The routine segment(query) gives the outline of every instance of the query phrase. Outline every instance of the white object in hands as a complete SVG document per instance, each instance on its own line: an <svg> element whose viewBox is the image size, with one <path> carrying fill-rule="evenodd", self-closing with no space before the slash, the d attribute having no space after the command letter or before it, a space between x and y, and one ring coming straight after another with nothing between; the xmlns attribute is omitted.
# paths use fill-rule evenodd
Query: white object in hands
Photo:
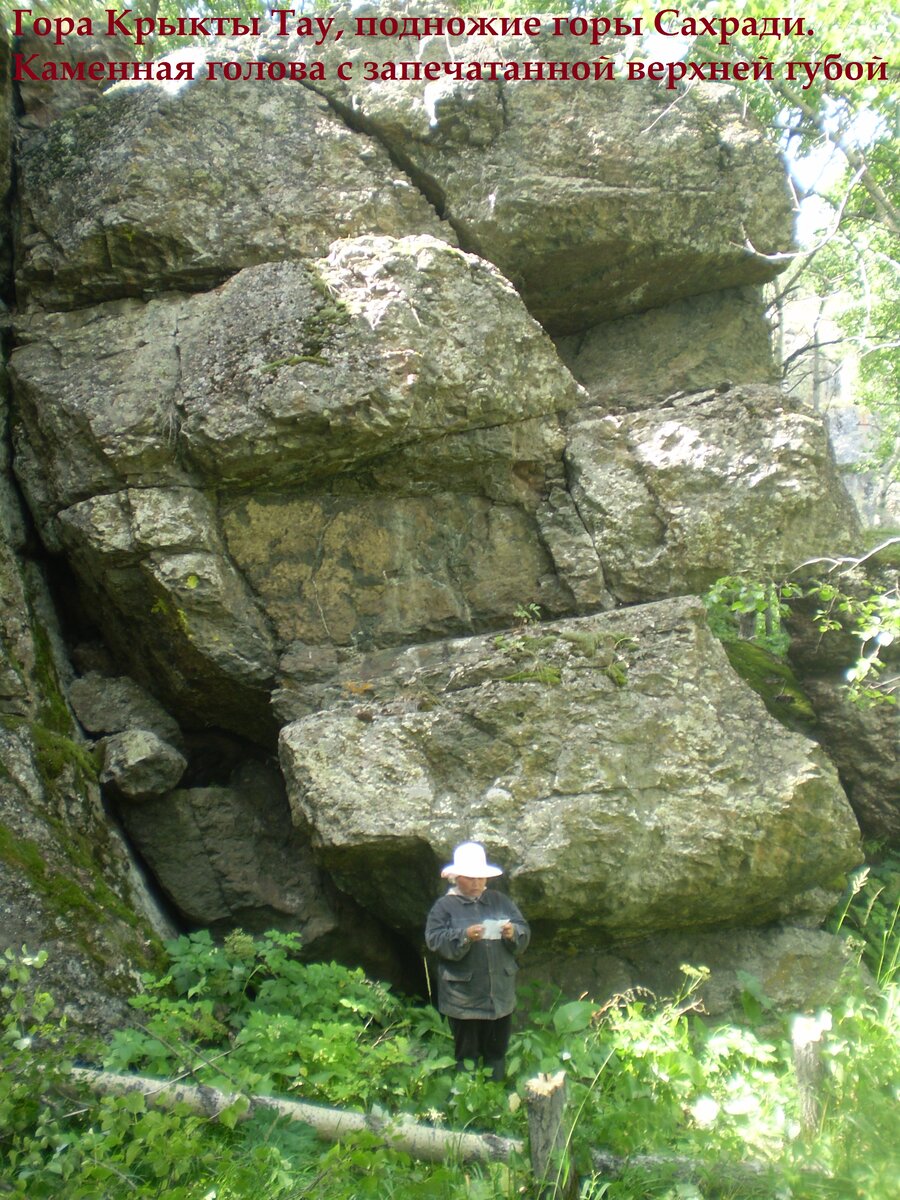
<svg viewBox="0 0 900 1200"><path fill-rule="evenodd" d="M509 922L506 917L501 919L486 919L482 922L484 931L483 936L484 940L500 940L502 936L502 929Z"/></svg>

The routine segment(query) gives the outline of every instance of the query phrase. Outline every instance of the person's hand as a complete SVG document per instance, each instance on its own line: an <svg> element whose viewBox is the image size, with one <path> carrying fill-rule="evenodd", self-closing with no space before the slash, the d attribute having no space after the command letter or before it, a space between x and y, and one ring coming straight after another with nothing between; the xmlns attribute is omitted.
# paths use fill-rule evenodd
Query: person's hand
<svg viewBox="0 0 900 1200"><path fill-rule="evenodd" d="M469 941L478 941L483 939L484 933L484 928L483 924L473 924L466 928L466 936Z"/></svg>
<svg viewBox="0 0 900 1200"><path fill-rule="evenodd" d="M501 935L504 940L513 940L515 937L515 929L511 921L507 921L501 928Z"/></svg>

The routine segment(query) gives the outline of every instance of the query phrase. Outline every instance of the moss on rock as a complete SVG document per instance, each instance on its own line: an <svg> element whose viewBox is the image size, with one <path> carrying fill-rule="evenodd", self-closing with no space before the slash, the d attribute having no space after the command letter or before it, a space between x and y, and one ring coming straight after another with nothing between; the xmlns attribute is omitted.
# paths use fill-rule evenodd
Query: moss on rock
<svg viewBox="0 0 900 1200"><path fill-rule="evenodd" d="M730 641L722 644L734 671L762 698L769 713L787 728L798 732L809 733L818 721L813 707L789 665L761 647L749 641Z"/></svg>

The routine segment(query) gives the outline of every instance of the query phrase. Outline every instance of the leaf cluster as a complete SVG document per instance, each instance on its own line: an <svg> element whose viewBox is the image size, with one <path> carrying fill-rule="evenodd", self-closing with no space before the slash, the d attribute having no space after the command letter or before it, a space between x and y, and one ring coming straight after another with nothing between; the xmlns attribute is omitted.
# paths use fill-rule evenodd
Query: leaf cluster
<svg viewBox="0 0 900 1200"><path fill-rule="evenodd" d="M900 584L889 554L900 540L891 537L874 550L857 558L816 559L804 565L805 580L799 570L781 581L749 576L729 576L718 579L704 597L711 629L724 644L747 641L783 658L791 646L790 617L801 606L809 612L826 654L831 652L831 642L856 644L855 651L844 652L847 698L862 706L878 703L897 704L898 676L891 668L887 654L900 637ZM826 568L814 576L806 569Z"/></svg>
<svg viewBox="0 0 900 1200"><path fill-rule="evenodd" d="M897 1112L894 1094L900 1061L897 994L896 862L888 858L870 873L884 885L873 897L870 882L858 876L834 923L880 969L881 989L868 993L850 981L818 1025L832 1030L825 1047L821 1129L809 1145L799 1139L798 1090L792 1066L788 1016L777 1013L756 979L743 978L745 1022L712 1024L703 1018L698 992L706 981L706 969L687 967L681 994L663 1003L639 990L603 1003L534 991L524 998L530 1015L512 1039L507 1065L518 1088L539 1071L566 1071L570 1103L567 1136L585 1183L582 1195L623 1199L722 1196L721 1163L752 1158L762 1165L761 1192L742 1188L741 1194L799 1200L878 1194L896 1164ZM418 1119L523 1136L524 1105L481 1074L456 1076L445 1026L432 1009L404 1000L355 971L332 964L303 964L292 936L273 932L255 940L237 930L223 945L198 932L169 944L170 966L162 977L147 977L134 1003L139 1021L112 1039L106 1065L194 1078L249 1093L271 1090L374 1111L408 1111ZM0 1040L0 1189L33 1200L122 1196L233 1200L251 1195L325 1200L510 1197L521 1194L523 1169L515 1164L478 1168L419 1164L361 1134L327 1150L307 1130L260 1112L243 1122L239 1104L215 1125L181 1110L155 1111L140 1093L102 1100L77 1094L69 1079L61 1029L51 1020L52 1000L33 985L44 958L7 952L0 961L0 988L6 1009ZM622 1155L660 1151L658 1176L594 1178L590 1148L599 1146ZM679 1153L701 1164L691 1183L679 1182Z"/></svg>

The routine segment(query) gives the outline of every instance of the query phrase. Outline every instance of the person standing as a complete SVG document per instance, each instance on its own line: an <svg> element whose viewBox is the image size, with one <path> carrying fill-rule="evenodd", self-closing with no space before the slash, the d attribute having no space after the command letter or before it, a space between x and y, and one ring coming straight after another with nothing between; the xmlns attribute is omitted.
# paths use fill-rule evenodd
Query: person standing
<svg viewBox="0 0 900 1200"><path fill-rule="evenodd" d="M502 875L502 869L487 862L483 845L468 841L455 848L453 862L444 867L440 875L451 883L448 892L434 904L427 919L425 938L428 949L438 956L438 1008L448 1019L454 1037L456 1070L464 1070L466 1061L483 1062L495 1081L503 1080L515 1001L516 956L526 948L530 939L529 925L509 896L487 889L487 880Z"/></svg>

